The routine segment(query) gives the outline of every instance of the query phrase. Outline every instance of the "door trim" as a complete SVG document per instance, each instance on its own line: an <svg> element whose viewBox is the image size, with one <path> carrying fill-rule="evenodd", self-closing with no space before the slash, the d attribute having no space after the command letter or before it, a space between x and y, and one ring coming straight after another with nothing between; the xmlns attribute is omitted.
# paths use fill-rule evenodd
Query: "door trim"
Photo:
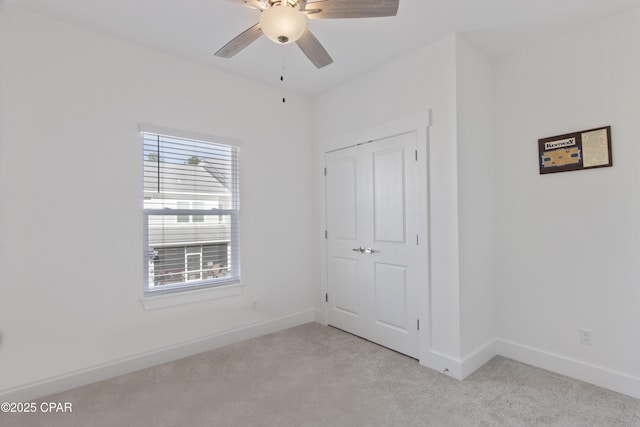
<svg viewBox="0 0 640 427"><path fill-rule="evenodd" d="M427 219L418 223L418 231L420 238L420 243L418 247L418 256L427 262L421 264L417 272L419 284L418 288L420 329L418 333L419 347L418 356L421 364L428 366L430 358L431 340L431 304L430 285L431 281L429 199L428 165L429 157L429 128L431 124L431 110L395 120L367 129L321 141L317 146L316 157L317 171L315 183L318 197L319 217L317 235L320 241L319 249L320 257L320 294L317 299L320 308L319 317L320 323L328 325L328 312L325 297L328 291L327 262L327 242L325 238L326 224L326 204L324 186L325 153L334 151L369 142L381 140L403 134L415 132L417 141L418 153L418 163L417 167L418 181L418 217Z"/></svg>

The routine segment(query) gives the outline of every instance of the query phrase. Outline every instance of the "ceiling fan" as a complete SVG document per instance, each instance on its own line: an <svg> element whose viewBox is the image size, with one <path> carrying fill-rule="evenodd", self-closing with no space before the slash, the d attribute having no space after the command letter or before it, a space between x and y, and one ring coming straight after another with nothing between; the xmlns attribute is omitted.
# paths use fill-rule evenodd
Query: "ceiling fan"
<svg viewBox="0 0 640 427"><path fill-rule="evenodd" d="M289 44L295 42L312 63L318 68L331 64L333 60L322 45L306 27L306 19L362 18L394 16L397 14L399 0L230 0L234 2L260 11L260 18L258 23L243 32L230 41L214 54L219 57L230 58L252 43L263 34L273 41L280 44Z"/></svg>

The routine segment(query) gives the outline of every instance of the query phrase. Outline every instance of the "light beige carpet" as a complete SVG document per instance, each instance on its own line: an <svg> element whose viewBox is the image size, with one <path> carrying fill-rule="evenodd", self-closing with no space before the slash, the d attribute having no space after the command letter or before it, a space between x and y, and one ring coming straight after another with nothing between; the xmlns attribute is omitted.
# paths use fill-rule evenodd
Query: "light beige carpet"
<svg viewBox="0 0 640 427"><path fill-rule="evenodd" d="M332 328L312 323L240 343L48 397L44 401L70 402L74 406L71 414L0 414L0 426L155 426L491 426L640 426L640 401L626 396L503 358L498 356L463 382L418 365L415 360Z"/></svg>

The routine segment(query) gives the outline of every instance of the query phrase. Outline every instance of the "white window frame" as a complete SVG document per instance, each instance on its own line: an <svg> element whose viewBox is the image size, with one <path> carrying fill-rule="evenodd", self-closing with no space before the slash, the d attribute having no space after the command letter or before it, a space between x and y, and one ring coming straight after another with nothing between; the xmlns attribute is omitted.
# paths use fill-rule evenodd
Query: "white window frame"
<svg viewBox="0 0 640 427"><path fill-rule="evenodd" d="M219 223L223 215L228 215L230 219L231 237L228 246L230 254L231 263L228 267L231 273L229 277L194 280L188 280L187 252L185 249L185 281L178 284L165 286L164 289L150 289L148 285L148 278L151 271L149 259L148 236L149 216L158 215L166 216L168 212L158 209L143 209L143 261L144 272L143 289L141 300L146 309L153 309L216 298L231 296L241 294L242 288L240 262L240 246L239 224L240 220L239 195L239 190L232 195L234 209L205 209L171 210L170 215L176 215L176 222L179 215L189 215L189 223L192 223L193 215L202 215L205 222L209 222L207 217L216 218L215 223ZM233 166L236 170L236 177L239 181L239 156L240 143L234 140L182 131L173 130L155 126L140 124L139 129L140 135L144 140L144 133L192 140L200 142L229 146L236 149L233 161ZM203 264L203 256L200 252L200 263ZM236 189L240 184L235 183Z"/></svg>

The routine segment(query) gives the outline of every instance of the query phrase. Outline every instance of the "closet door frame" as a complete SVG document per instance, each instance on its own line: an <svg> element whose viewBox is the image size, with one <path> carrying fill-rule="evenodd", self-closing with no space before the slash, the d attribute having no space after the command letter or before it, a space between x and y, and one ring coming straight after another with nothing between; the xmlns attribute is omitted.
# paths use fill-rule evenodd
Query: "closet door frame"
<svg viewBox="0 0 640 427"><path fill-rule="evenodd" d="M327 263L326 216L325 212L326 204L324 189L324 161L325 153L335 150L355 145L415 131L417 140L418 210L417 214L420 219L417 226L419 242L419 258L423 261L416 272L419 285L417 290L418 300L418 313L420 324L418 333L419 341L418 359L423 366L433 366L433 356L430 352L431 346L431 311L430 278L431 265L430 256L430 240L429 199L428 191L429 187L428 175L429 129L431 122L431 112L428 110L423 112L366 129L322 141L318 144L315 156L318 167L315 182L319 203L319 219L317 233L319 240L320 278L320 293L317 297L315 321L328 326L327 298L328 290Z"/></svg>

